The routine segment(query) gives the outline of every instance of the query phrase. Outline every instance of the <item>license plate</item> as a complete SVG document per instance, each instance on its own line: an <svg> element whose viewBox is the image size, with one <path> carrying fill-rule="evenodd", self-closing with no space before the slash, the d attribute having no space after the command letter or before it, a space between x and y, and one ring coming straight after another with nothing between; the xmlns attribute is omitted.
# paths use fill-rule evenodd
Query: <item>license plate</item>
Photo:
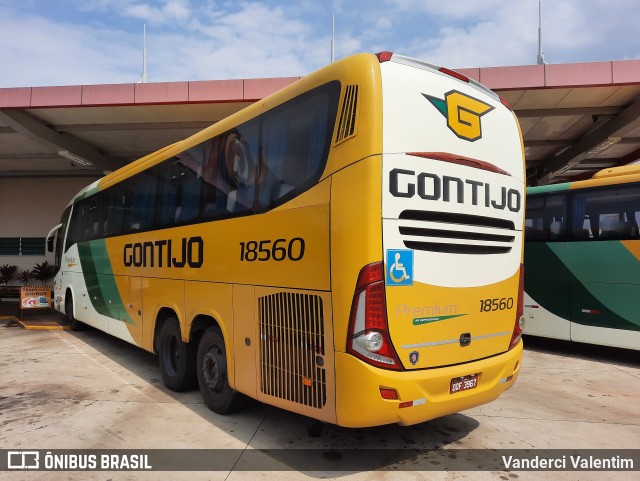
<svg viewBox="0 0 640 481"><path fill-rule="evenodd" d="M476 374L459 377L451 379L450 386L450 392L451 394L472 389L477 388L478 378L477 372Z"/></svg>

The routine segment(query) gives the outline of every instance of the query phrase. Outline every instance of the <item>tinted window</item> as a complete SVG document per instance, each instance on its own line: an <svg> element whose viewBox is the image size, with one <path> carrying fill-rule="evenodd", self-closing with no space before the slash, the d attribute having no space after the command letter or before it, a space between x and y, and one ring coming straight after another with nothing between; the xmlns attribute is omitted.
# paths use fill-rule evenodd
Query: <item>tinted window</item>
<svg viewBox="0 0 640 481"><path fill-rule="evenodd" d="M627 185L588 190L576 193L573 200L573 238L583 240L631 239L638 238L638 223L640 219L640 186L634 185Z"/></svg>
<svg viewBox="0 0 640 481"><path fill-rule="evenodd" d="M71 210L71 207L67 207L63 213L61 218L61 222L62 226L58 231L56 235L55 254L55 264L58 268L61 264L61 259L63 247L62 243L67 230L68 223Z"/></svg>
<svg viewBox="0 0 640 481"><path fill-rule="evenodd" d="M69 249L72 245L82 240L83 230L83 218L85 203L81 202L74 205L73 208L65 247L65 251Z"/></svg>
<svg viewBox="0 0 640 481"><path fill-rule="evenodd" d="M143 172L135 176L127 181L131 195L131 205L128 217L128 231L136 231L147 230L155 226L155 222L157 183L156 176L149 172Z"/></svg>
<svg viewBox="0 0 640 481"><path fill-rule="evenodd" d="M106 208L104 226L104 236L120 235L123 232L124 226L127 221L129 206L128 202L130 199L123 185L112 188L105 191L106 201Z"/></svg>
<svg viewBox="0 0 640 481"><path fill-rule="evenodd" d="M263 157L261 179L259 191L259 205L262 210L273 207L291 198L316 182L324 168L332 136L341 84L332 82L288 102L264 114L261 143Z"/></svg>
<svg viewBox="0 0 640 481"><path fill-rule="evenodd" d="M226 217L255 211L257 189L263 175L263 171L260 157L259 140L261 119L257 118L241 125L211 140L206 143L203 177L204 181L204 217L209 218Z"/></svg>
<svg viewBox="0 0 640 481"><path fill-rule="evenodd" d="M292 198L315 184L323 171L329 151L340 93L340 83L336 81L312 90L218 136L204 142L118 184L103 191L93 198L75 205L68 234L67 248L73 243L82 240L162 228L186 223L266 211Z"/></svg>
<svg viewBox="0 0 640 481"><path fill-rule="evenodd" d="M552 194L554 195L543 195L531 196L527 198L525 221L525 241L531 241L565 240L566 236L567 219L566 214L566 195Z"/></svg>
<svg viewBox="0 0 640 481"><path fill-rule="evenodd" d="M81 240L86 240L98 238L104 236L103 213L103 208L104 204L101 200L105 198L104 195L96 195L83 202L85 204L83 218L83 230Z"/></svg>

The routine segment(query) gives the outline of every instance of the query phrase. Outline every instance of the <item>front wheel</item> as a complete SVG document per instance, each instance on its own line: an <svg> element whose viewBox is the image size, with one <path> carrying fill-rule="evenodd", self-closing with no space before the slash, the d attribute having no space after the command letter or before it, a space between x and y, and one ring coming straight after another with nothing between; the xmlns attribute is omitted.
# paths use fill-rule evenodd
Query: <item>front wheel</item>
<svg viewBox="0 0 640 481"><path fill-rule="evenodd" d="M67 294L65 301L65 312L71 331L79 331L84 329L84 324L76 319L73 312L73 298L71 294Z"/></svg>
<svg viewBox="0 0 640 481"><path fill-rule="evenodd" d="M219 329L215 327L210 327L203 334L199 344L197 358L198 366L197 370L199 387L205 403L210 409L219 414L229 413L241 408L246 399L243 395L234 390L229 386L228 377L226 351L223 336Z"/></svg>

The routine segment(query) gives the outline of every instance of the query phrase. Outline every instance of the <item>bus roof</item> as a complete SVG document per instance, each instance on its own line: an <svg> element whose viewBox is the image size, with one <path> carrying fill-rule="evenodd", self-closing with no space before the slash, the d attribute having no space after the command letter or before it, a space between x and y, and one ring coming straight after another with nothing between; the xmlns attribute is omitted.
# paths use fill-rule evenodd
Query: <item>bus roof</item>
<svg viewBox="0 0 640 481"><path fill-rule="evenodd" d="M527 187L527 194L541 194L559 192L567 190L590 188L608 185L622 184L640 181L640 164L632 164L630 165L608 168L599 171L589 179L575 182L568 182L541 186Z"/></svg>

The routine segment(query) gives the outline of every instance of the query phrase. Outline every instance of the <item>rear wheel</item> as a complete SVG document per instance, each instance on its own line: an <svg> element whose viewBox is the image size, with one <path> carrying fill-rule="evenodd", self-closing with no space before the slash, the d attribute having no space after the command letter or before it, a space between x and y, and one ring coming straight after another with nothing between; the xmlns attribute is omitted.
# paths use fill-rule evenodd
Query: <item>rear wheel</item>
<svg viewBox="0 0 640 481"><path fill-rule="evenodd" d="M65 303L65 312L71 331L79 331L84 329L85 325L74 317L73 304L73 297L70 293L66 296Z"/></svg>
<svg viewBox="0 0 640 481"><path fill-rule="evenodd" d="M246 397L231 388L228 381L226 350L222 334L218 328L210 327L203 334L199 344L197 357L198 367L197 371L200 390L204 400L208 407L216 413L223 414L232 412L242 407L245 403Z"/></svg>
<svg viewBox="0 0 640 481"><path fill-rule="evenodd" d="M176 318L171 317L166 319L160 330L158 341L158 353L159 365L164 383L171 391L184 391L194 388L196 384L196 369L195 346L190 343L185 343L182 341L181 334L178 322Z"/></svg>

